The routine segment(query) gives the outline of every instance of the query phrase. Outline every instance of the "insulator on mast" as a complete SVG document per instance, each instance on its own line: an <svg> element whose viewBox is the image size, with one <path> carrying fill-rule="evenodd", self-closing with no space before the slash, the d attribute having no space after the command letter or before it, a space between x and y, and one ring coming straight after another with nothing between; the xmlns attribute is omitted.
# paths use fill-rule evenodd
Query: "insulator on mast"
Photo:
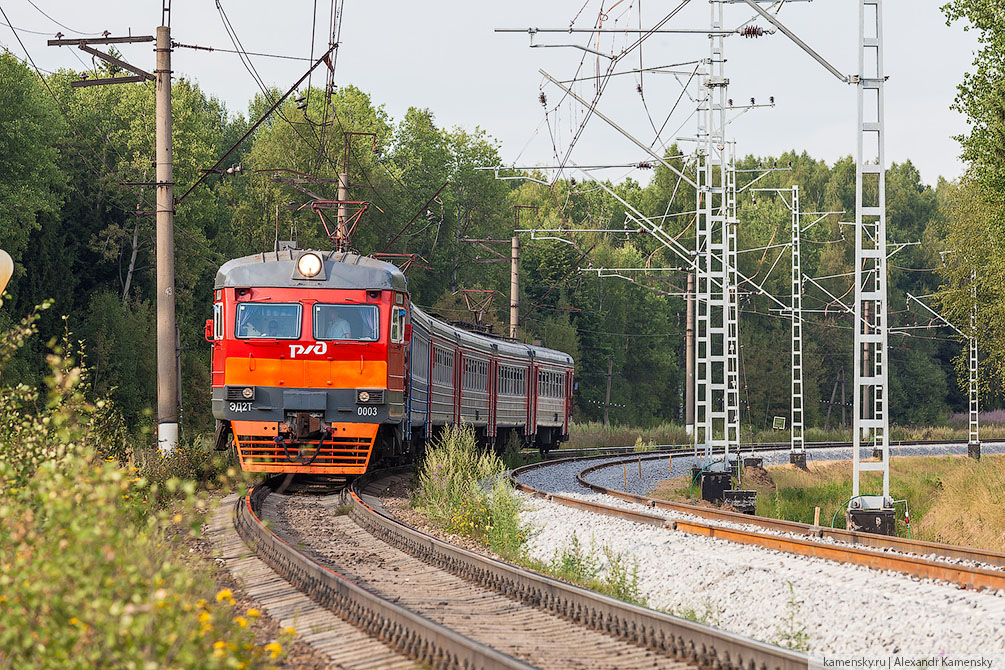
<svg viewBox="0 0 1005 670"><path fill-rule="evenodd" d="M740 34L746 38L757 38L769 33L770 32L765 30L762 27L754 25L748 25L739 30Z"/></svg>

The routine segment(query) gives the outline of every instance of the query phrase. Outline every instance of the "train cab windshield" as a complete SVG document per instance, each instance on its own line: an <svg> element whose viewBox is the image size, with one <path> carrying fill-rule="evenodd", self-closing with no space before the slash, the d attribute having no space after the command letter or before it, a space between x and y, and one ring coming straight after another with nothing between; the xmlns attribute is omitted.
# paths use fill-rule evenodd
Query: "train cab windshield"
<svg viewBox="0 0 1005 670"><path fill-rule="evenodd" d="M379 341L379 315L377 307L372 305L338 305L316 304L314 308L314 337L318 340L336 340L370 342Z"/></svg>
<svg viewBox="0 0 1005 670"><path fill-rule="evenodd" d="M302 306L298 304L249 303L239 303L237 309L236 337L244 339L253 338L288 339L296 339L300 338L301 312Z"/></svg>

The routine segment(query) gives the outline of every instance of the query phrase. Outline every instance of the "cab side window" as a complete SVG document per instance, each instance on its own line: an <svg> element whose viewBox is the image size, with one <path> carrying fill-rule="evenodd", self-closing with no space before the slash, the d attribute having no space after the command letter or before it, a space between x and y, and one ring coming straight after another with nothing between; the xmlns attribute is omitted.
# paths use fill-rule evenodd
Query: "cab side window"
<svg viewBox="0 0 1005 670"><path fill-rule="evenodd" d="M393 343L399 343L404 342L406 317L406 311L404 308L396 307L392 309L392 316L390 330L390 341Z"/></svg>
<svg viewBox="0 0 1005 670"><path fill-rule="evenodd" d="M223 303L214 303L213 320L213 331L215 340L220 340L224 339Z"/></svg>

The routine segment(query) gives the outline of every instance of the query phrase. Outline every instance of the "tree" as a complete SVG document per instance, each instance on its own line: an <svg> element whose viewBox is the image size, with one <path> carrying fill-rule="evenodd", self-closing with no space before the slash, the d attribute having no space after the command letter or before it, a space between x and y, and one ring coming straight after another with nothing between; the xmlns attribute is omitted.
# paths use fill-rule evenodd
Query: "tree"
<svg viewBox="0 0 1005 670"><path fill-rule="evenodd" d="M963 149L962 158L968 162L971 175L977 180L1001 191L1005 183L1005 0L952 0L942 7L949 24L958 21L965 21L964 30L975 30L980 47L973 62L974 71L966 73L959 86L954 108L965 114L970 125L969 133L957 137Z"/></svg>
<svg viewBox="0 0 1005 670"><path fill-rule="evenodd" d="M0 52L0 175L4 175L0 182L0 247L9 252L18 267L28 245L31 234L41 228L41 221L56 216L62 204L67 180L61 167L60 137L66 128L53 101L34 72L8 52ZM24 271L19 266L18 275Z"/></svg>
<svg viewBox="0 0 1005 670"><path fill-rule="evenodd" d="M947 249L946 266L942 274L945 281L939 296L943 309L954 323L969 325L972 310L976 307L977 322L973 334L978 340L978 348L986 357L985 370L990 371L998 388L1005 379L1005 258L1001 252L1005 241L1005 0L953 0L943 7L948 22L965 21L964 30L976 30L980 47L974 61L974 71L966 74L959 87L954 107L966 115L971 130L958 138L969 168L958 186L944 188L942 193L943 223ZM962 357L957 362L962 375Z"/></svg>

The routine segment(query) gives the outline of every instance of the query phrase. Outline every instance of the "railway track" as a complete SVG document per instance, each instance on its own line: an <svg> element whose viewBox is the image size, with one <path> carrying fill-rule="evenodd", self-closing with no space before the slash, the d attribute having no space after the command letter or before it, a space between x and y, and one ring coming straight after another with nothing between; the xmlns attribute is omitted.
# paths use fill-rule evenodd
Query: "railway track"
<svg viewBox="0 0 1005 670"><path fill-rule="evenodd" d="M743 514L734 511L663 500L596 483L590 477L612 467L619 474L629 466L663 467L670 452L653 455L639 454L631 458L612 459L605 457L571 458L546 461L517 468L509 475L513 484L519 490L570 507L676 531L791 553L944 581L968 588L987 588L1005 591L1005 553L895 537L890 537ZM575 481L580 487L632 504L631 508L542 489L521 481L521 477L535 470L605 459L575 472Z"/></svg>
<svg viewBox="0 0 1005 670"><path fill-rule="evenodd" d="M600 447L550 450L545 453L545 458L551 460L581 457L632 454L638 453L634 446ZM741 445L739 453L743 455L752 453L789 450L791 446L789 442L774 442L772 443L751 443ZM694 454L694 445L664 444L662 445L647 445L645 449L665 454L669 453L684 455ZM932 445L967 445L969 440L912 440L910 441L894 441L890 447L895 449L903 445L917 446ZM852 442L806 442L805 449L849 448L852 446ZM536 449L524 449L520 453L527 458L540 454Z"/></svg>
<svg viewBox="0 0 1005 670"><path fill-rule="evenodd" d="M626 603L458 548L403 525L382 511L377 494L388 482L367 477L356 482L345 498L335 496L284 498L273 492L271 481L257 487L236 503L234 521L237 533L280 578L398 654L435 667L478 668L576 667L645 668L709 667L732 669L785 670L808 667L807 656Z"/></svg>

